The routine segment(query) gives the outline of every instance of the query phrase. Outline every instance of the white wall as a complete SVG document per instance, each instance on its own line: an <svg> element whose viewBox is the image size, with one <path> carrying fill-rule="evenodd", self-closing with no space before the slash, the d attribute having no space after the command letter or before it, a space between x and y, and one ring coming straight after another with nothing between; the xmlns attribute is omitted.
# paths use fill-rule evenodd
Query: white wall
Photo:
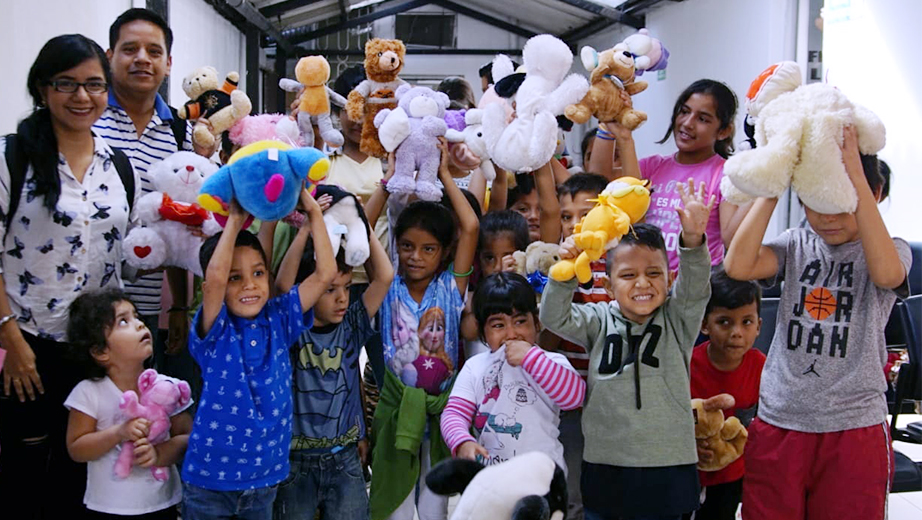
<svg viewBox="0 0 922 520"><path fill-rule="evenodd" d="M894 2L890 0L826 0L824 10L823 66L829 83L839 88L852 100L873 110L883 121L887 130L887 145L878 155L889 163L893 172L890 200L879 206L891 235L922 242L922 206L918 202L922 189L922 178L920 174L919 125L922 121L922 98L919 87L922 83L922 33L919 29L922 18L922 2Z"/></svg>
<svg viewBox="0 0 922 520"><path fill-rule="evenodd" d="M14 131L19 120L28 115L32 105L26 86L29 68L45 42L54 36L70 33L80 33L95 40L104 50L108 45L108 27L118 14L131 7L131 0L100 0L77 2L65 0L1 0L0 5L0 48L5 49L3 61L4 78L0 83L0 99L5 100L0 105L0 135Z"/></svg>
<svg viewBox="0 0 922 520"><path fill-rule="evenodd" d="M239 88L246 90L245 49L245 35L215 11L213 7L202 0L170 0L170 25L174 35L172 54L172 75L174 79L170 81L170 101L173 106L180 106L189 99L182 90L182 78L201 66L209 65L215 67L222 78L230 71L238 71L240 75Z"/></svg>
<svg viewBox="0 0 922 520"><path fill-rule="evenodd" d="M32 105L26 89L28 70L44 43L54 36L69 33L81 33L98 42L104 49L108 47L108 27L118 15L134 5L145 3L128 0L0 0L0 48L5 49L3 63L4 77L0 84L0 129L0 135L13 131L18 121L29 113ZM207 64L215 66L221 73L238 69L244 77L244 36L202 0L172 0L170 20L174 34L173 67L177 80L171 82L171 101L173 105L180 105L187 99L181 90L181 77L196 67Z"/></svg>
<svg viewBox="0 0 922 520"><path fill-rule="evenodd" d="M493 55L454 55L450 56L426 55L408 55L401 76L407 78L443 78L451 76L462 76L470 83L478 100L482 92L480 88L481 82L478 72L480 67L493 59ZM457 49L522 49L526 39L466 16L458 14L456 20ZM374 28L374 36L384 38L393 38L395 31L395 17L387 17L376 22ZM410 11L414 14L429 13L451 13L451 11L429 7ZM521 57L513 57L514 61L521 62ZM514 20L506 20L514 24Z"/></svg>

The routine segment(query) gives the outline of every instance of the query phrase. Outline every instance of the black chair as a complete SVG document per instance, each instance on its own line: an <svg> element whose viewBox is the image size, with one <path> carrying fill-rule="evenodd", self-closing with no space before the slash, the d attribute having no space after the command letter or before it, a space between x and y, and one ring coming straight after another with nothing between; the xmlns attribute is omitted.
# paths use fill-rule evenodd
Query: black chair
<svg viewBox="0 0 922 520"><path fill-rule="evenodd" d="M895 304L894 313L898 316L909 357L909 361L900 365L895 390L891 424L891 433L894 440L922 444L922 438L919 434L919 424L915 423L904 429L897 428L896 424L898 416L904 410L904 402L911 405L912 401L922 400L922 295L915 295Z"/></svg>
<svg viewBox="0 0 922 520"><path fill-rule="evenodd" d="M755 339L754 347L767 355L769 351L775 331L780 298L762 298L760 316L762 319L762 324L759 336Z"/></svg>
<svg viewBox="0 0 922 520"><path fill-rule="evenodd" d="M890 427L893 440L918 444L922 444L922 422L911 423L905 428L898 428L896 424L898 416L903 409L904 403L922 399L922 295L914 295L904 301L897 302L894 308L894 315L902 330L902 336L909 354L909 361L900 365L898 375ZM913 461L899 451L895 451L895 472L892 492L901 492L922 491L922 463Z"/></svg>
<svg viewBox="0 0 922 520"><path fill-rule="evenodd" d="M910 290L910 294L915 295L922 294L922 242L912 242L910 244L912 255L912 263L908 274Z"/></svg>

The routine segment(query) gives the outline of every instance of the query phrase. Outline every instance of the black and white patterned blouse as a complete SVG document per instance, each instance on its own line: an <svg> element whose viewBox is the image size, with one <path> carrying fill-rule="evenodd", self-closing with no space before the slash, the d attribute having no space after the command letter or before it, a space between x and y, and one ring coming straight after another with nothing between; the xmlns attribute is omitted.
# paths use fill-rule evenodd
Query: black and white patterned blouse
<svg viewBox="0 0 922 520"><path fill-rule="evenodd" d="M32 167L28 168L17 210L7 234L5 220L0 219L0 238L5 234L0 260L0 267L9 301L21 329L35 335L59 341L65 340L68 307L81 291L121 285L122 241L128 229L137 224L137 215L130 216L125 190L111 158L112 150L102 138L96 137L94 157L81 184L77 181L63 155L59 155L58 171L61 179L61 194L55 211L51 212L43 206L43 197L34 195L35 184ZM5 138L0 145L0 210L4 216L10 207L10 177L5 158ZM135 186L141 185L135 171Z"/></svg>

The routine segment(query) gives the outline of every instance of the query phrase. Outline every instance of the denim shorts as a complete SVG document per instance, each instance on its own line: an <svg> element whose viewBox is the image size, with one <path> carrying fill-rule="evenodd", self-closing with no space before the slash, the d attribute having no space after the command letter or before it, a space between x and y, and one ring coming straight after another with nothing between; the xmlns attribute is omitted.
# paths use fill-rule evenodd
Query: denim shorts
<svg viewBox="0 0 922 520"><path fill-rule="evenodd" d="M208 520L229 519L252 520L271 520L273 504L276 496L276 486L239 491L215 491L184 483L183 490L182 512L181 516L183 520Z"/></svg>
<svg viewBox="0 0 922 520"><path fill-rule="evenodd" d="M369 517L368 498L361 464L356 446L350 445L334 453L314 453L303 451L290 451L290 475L279 486L274 508L274 520L305 519L313 519L317 509L323 511L321 518L325 520L363 520Z"/></svg>

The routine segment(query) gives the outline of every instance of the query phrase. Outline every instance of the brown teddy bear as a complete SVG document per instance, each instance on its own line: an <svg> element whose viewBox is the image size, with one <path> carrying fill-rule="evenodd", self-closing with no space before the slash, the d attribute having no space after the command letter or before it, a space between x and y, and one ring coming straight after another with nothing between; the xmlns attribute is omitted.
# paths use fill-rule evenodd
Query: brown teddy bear
<svg viewBox="0 0 922 520"><path fill-rule="evenodd" d="M205 66L194 71L183 79L182 88L190 100L177 111L180 118L195 121L192 138L195 143L206 148L213 146L217 137L251 112L252 104L245 92L237 88L239 75L236 71L228 73L222 86L216 68ZM211 130L202 121L209 121Z"/></svg>
<svg viewBox="0 0 922 520"><path fill-rule="evenodd" d="M708 399L692 399L691 402L695 425L695 437L698 445L713 452L712 458L708 461L699 460L697 468L702 471L717 471L724 468L742 456L749 433L735 416L724 420L723 410L728 409L734 406L735 400L732 395L724 393L712 397Z"/></svg>
<svg viewBox="0 0 922 520"><path fill-rule="evenodd" d="M401 40L373 38L366 43L364 66L367 78L348 94L346 108L349 118L354 121L363 121L360 150L369 155L380 158L385 158L387 153L381 144L374 124L375 114L384 109L393 109L397 107L396 91L399 86L406 83L397 76L403 68L406 51L405 44Z"/></svg>
<svg viewBox="0 0 922 520"><path fill-rule="evenodd" d="M629 97L645 90L648 84L644 81L635 81L635 66L633 57L624 44L619 44L598 54L592 47L584 47L581 52L584 65L590 72L590 89L580 102L566 107L565 116L575 123L582 124L589 120L590 116L594 116L601 122L616 121L630 130L634 130L648 118L644 112L635 110Z"/></svg>

